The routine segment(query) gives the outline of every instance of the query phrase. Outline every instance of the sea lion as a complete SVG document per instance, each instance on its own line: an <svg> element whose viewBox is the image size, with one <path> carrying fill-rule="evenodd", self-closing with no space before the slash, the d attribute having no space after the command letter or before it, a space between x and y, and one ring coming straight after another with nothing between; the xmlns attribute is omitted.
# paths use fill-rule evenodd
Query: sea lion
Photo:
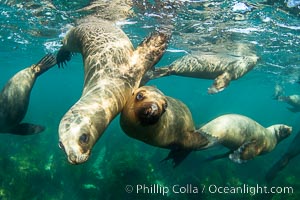
<svg viewBox="0 0 300 200"><path fill-rule="evenodd" d="M217 93L225 89L229 84L231 80L237 80L248 72L253 69L257 62L258 58L255 54L247 56L237 56L224 53L217 53L197 52L199 53L189 54L184 56L176 60L170 65L166 67L160 67L153 70L148 71L143 79L142 83L144 84L148 82L149 80L172 75L208 79L214 79L213 85L208 89L208 93L211 94Z"/></svg>
<svg viewBox="0 0 300 200"><path fill-rule="evenodd" d="M121 112L127 100L131 95L133 90L138 87L145 72L158 62L165 51L167 44L168 34L156 32L146 39L134 50L133 45L125 33L111 22L97 19L88 19L70 30L63 40L63 45L60 49L57 55L58 66L62 66L66 61L70 60L72 52L78 52L82 54L84 65L84 84L82 94L80 98L69 110L62 118L59 127L59 146L64 150L68 157L68 161L73 164L83 163L88 159L93 147L115 116Z"/></svg>
<svg viewBox="0 0 300 200"><path fill-rule="evenodd" d="M286 102L287 103L292 106L293 107L290 107L286 108L292 112L300 112L300 95L291 95L289 96L279 96L276 98L280 101Z"/></svg>
<svg viewBox="0 0 300 200"><path fill-rule="evenodd" d="M176 166L192 151L200 149L208 143L207 139L201 135L195 132L195 128L191 113L187 106L182 102L169 96L165 96L159 89L149 86L143 86L134 91L122 111L120 117L120 124L122 129L128 136L153 146L170 149L171 149L168 157L164 160L173 159L174 168Z"/></svg>
<svg viewBox="0 0 300 200"><path fill-rule="evenodd" d="M284 95L284 90L282 86L278 84L276 84L274 90L274 92L273 99L278 100L279 98L280 97Z"/></svg>
<svg viewBox="0 0 300 200"><path fill-rule="evenodd" d="M265 128L259 124L255 121L245 116L240 115L236 114L227 114L219 117L209 122L196 131L207 137L210 141L207 146L207 148L216 144L220 144L230 149L230 152L227 154L232 161L239 163L252 159L257 156L267 153L273 150L279 142L286 138L290 135L292 131L292 127L282 124L278 124ZM216 158L220 158L218 155Z"/></svg>
<svg viewBox="0 0 300 200"><path fill-rule="evenodd" d="M56 60L54 55L48 54L39 61L38 63L24 69L15 74L6 84L2 90L0 94L0 133L10 133L18 135L25 135L36 134L41 132L45 129L43 126L26 123L21 123L26 114L28 108L30 97L31 91L37 78L56 64Z"/></svg>
<svg viewBox="0 0 300 200"><path fill-rule="evenodd" d="M300 154L300 130L290 144L287 150L284 154L269 170L266 175L266 180L269 182L273 180L276 176L278 172L282 170L288 165L289 161Z"/></svg>

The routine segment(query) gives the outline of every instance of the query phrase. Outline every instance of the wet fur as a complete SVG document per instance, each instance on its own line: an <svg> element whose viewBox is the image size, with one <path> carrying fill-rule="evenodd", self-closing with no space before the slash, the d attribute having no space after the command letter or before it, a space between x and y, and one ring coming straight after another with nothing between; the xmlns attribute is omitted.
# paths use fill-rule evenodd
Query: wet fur
<svg viewBox="0 0 300 200"><path fill-rule="evenodd" d="M80 98L63 117L59 126L59 136L61 145L65 149L69 162L73 164L77 164L85 162L88 158L94 145L104 132L112 120L120 113L133 90L138 87L144 73L154 65L158 61L165 51L167 43L168 37L164 34L158 32L153 34L146 39L134 50L132 43L123 31L108 21L94 20L87 20L83 23L71 29L63 40L63 45L59 51L57 59L60 65L70 59L71 53L81 53L84 63L84 85L82 94ZM86 134L88 138L84 143L79 140L83 134Z"/></svg>
<svg viewBox="0 0 300 200"><path fill-rule="evenodd" d="M144 142L153 146L170 149L172 150L165 160L172 159L175 167L192 151L202 149L202 147L207 144L207 140L199 134L195 132L195 128L191 113L184 103L178 100L164 95L156 88L149 86L143 86L136 90L126 104L120 116L120 123L123 131L129 136L133 138ZM145 103L143 102L150 102L157 103L162 111L163 106L167 103L167 107L165 113L160 113L160 117L157 123L145 125L141 123L138 114L134 111L138 108L139 110ZM140 91L144 91L144 99L140 102L136 100L136 96Z"/></svg>

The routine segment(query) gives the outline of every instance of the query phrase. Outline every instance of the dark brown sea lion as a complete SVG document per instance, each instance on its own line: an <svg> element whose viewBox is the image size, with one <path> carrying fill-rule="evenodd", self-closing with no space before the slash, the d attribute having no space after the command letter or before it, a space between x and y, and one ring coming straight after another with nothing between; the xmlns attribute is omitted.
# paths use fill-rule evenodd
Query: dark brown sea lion
<svg viewBox="0 0 300 200"><path fill-rule="evenodd" d="M158 62L165 51L168 37L165 33L155 33L146 39L134 50L131 42L125 33L111 22L95 19L88 19L69 31L63 41L63 45L59 51L57 57L59 67L65 62L71 58L71 52L77 52L82 54L84 65L84 85L82 95L80 98L63 117L59 126L59 135L60 147L64 149L68 157L69 162L73 164L77 164L85 162L88 158L94 145L110 123L123 108L127 100L131 95L133 90L138 87L145 72Z"/></svg>
<svg viewBox="0 0 300 200"><path fill-rule="evenodd" d="M283 170L288 164L292 159L300 154L300 131L299 131L289 146L287 150L284 154L269 170L266 175L266 180L269 182L273 180L275 178L279 171Z"/></svg>
<svg viewBox="0 0 300 200"><path fill-rule="evenodd" d="M27 135L34 134L42 132L45 128L40 125L36 125L29 123L21 123L26 114L28 108L30 97L31 91L37 78L38 77L56 64L56 60L54 55L49 54L44 57L36 64L22 70L13 76L6 84L2 90L0 94L0 133L10 133L20 135Z"/></svg>
<svg viewBox="0 0 300 200"><path fill-rule="evenodd" d="M177 166L191 151L203 149L201 148L207 144L207 139L201 135L195 132L195 128L191 113L187 106L182 102L176 99L164 95L161 91L154 87L148 86L143 86L134 91L131 97L127 102L121 113L120 122L122 129L128 136L154 146L164 148L171 149L171 151L166 159L173 159L174 166Z"/></svg>
<svg viewBox="0 0 300 200"><path fill-rule="evenodd" d="M220 144L230 149L229 158L235 162L240 163L254 158L259 155L267 153L273 150L279 142L286 138L290 135L292 131L292 127L285 125L281 124L273 125L267 128L265 128L259 124L255 121L245 116L240 115L236 114L227 114L219 117L209 122L203 126L197 131L204 136L211 140L207 147L214 146L212 145Z"/></svg>

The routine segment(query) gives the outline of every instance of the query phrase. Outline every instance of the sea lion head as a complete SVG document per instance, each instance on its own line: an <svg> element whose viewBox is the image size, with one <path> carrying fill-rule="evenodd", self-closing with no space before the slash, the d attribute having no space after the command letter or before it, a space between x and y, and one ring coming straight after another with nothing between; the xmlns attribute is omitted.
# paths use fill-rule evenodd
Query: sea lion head
<svg viewBox="0 0 300 200"><path fill-rule="evenodd" d="M273 126L274 128L275 133L277 140L278 143L289 136L290 136L290 135L292 132L292 127L286 125L280 124L279 125L275 125Z"/></svg>
<svg viewBox="0 0 300 200"><path fill-rule="evenodd" d="M63 118L59 126L59 147L67 154L68 160L71 164L79 164L85 162L89 158L92 148L97 140L95 136L97 135L97 131L90 119L90 118L79 113L69 110Z"/></svg>
<svg viewBox="0 0 300 200"><path fill-rule="evenodd" d="M133 104L134 113L136 117L142 126L152 125L158 122L160 118L164 113L166 110L168 105L167 100L163 93L156 88L155 87L147 86L143 86L133 92L132 97L132 101L134 102L130 102Z"/></svg>

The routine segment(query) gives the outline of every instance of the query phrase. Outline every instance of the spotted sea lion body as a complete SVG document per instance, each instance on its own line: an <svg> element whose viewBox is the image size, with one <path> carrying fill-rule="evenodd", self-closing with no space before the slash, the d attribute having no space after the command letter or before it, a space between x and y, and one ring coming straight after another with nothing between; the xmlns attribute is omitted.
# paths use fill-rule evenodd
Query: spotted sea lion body
<svg viewBox="0 0 300 200"><path fill-rule="evenodd" d="M232 55L221 53L198 53L196 54L189 54L179 59L174 61L170 66L157 68L153 71L149 71L144 78L144 82L161 77L172 75L189 77L207 79L214 79L213 85L208 89L208 93L216 93L221 91L226 88L229 84L231 80L235 80L241 77L251 70L255 66L258 59L257 55L246 56L240 57Z"/></svg>
<svg viewBox="0 0 300 200"><path fill-rule="evenodd" d="M68 157L69 162L73 164L83 163L87 160L94 145L110 123L123 108L132 91L139 86L141 79L145 72L153 66L160 58L164 52L166 47L167 35L160 33L155 33L145 40L134 50L133 46L129 39L123 31L110 22L99 20L91 20L81 24L69 31L63 41L63 45L58 53L57 58L59 65L70 59L72 52L78 52L82 54L84 65L84 86L82 94L80 98L63 117L59 126L59 135L60 145L65 151Z"/></svg>
<svg viewBox="0 0 300 200"><path fill-rule="evenodd" d="M244 161L252 159L257 156L267 153L271 151L275 148L278 143L287 137L291 134L292 128L286 125L281 124L273 125L267 128L265 128L255 121L245 116L234 114L226 114L228 115L223 115L209 122L196 131L202 134L211 140L207 147L212 146L220 144L226 147L230 150L229 158L234 161L240 163Z"/></svg>
<svg viewBox="0 0 300 200"><path fill-rule="evenodd" d="M28 123L21 123L26 114L28 107L30 99L30 95L33 87L37 78L38 77L56 64L56 61L54 55L48 54L37 63L20 71L13 76L6 84L2 90L0 94L0 133L10 133L20 135L27 135L34 134L42 132L45 128L40 125L36 125Z"/></svg>
<svg viewBox="0 0 300 200"><path fill-rule="evenodd" d="M134 91L131 97L127 102L121 113L120 122L122 129L127 135L133 138L144 142L150 145L163 148L171 149L169 156L165 159L173 159L175 166L179 164L191 151L200 149L207 144L207 140L197 133L195 133L195 128L191 113L187 106L182 102L176 99L164 95L161 91L154 87L148 86L143 86Z"/></svg>

